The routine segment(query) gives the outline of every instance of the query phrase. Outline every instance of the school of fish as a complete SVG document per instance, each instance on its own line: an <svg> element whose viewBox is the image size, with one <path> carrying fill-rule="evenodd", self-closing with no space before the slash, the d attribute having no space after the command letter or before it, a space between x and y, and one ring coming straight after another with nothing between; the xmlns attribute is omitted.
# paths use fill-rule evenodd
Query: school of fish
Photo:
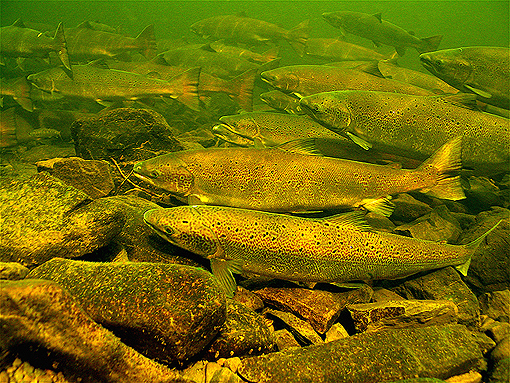
<svg viewBox="0 0 510 383"><path fill-rule="evenodd" d="M467 245L438 243L372 230L363 217L366 211L390 217L395 207L390 200L399 194L412 191L454 201L466 198L461 183L461 171L467 169L475 174L494 175L510 171L510 76L508 47L456 47L441 50L442 34L422 38L385 18L381 13L372 14L341 10L323 13L321 21L338 30L338 36L316 37L308 19L285 27L243 14L214 15L190 24L194 39L157 39L158 25L147 25L134 38L106 25L86 20L71 28L60 24L42 31L21 20L0 28L0 57L2 62L0 148L12 148L30 141L47 140L60 136L58 130L20 127L20 115L46 109L69 108L74 111L140 105L162 111L178 103L177 113L195 113L216 140L215 146L169 153L134 163L132 172L140 183L147 183L175 197L183 206L148 210L143 219L163 239L210 260L211 269L231 298L237 288L233 274L249 273L295 281L336 283L401 278L423 271L454 265L465 276L475 249L492 229ZM415 55L424 68L409 68L398 65L402 55ZM229 113L218 113L217 104L228 106ZM290 55L282 66L281 52L287 50ZM314 218L301 216L319 212L326 217ZM352 36L366 40L366 44L350 41Z"/></svg>

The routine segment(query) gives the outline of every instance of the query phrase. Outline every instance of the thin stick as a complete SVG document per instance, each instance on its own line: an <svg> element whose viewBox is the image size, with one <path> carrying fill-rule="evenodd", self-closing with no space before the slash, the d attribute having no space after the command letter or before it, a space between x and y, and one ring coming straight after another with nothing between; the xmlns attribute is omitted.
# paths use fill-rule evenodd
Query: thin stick
<svg viewBox="0 0 510 383"><path fill-rule="evenodd" d="M110 157L111 160L114 164L123 179L122 183L121 183L118 188L119 190L126 181L136 188L137 189L141 190L151 195L153 195L159 197L164 197L147 189L143 188L129 180L129 178L132 174L133 172L133 168L130 173L126 176L117 163L114 158Z"/></svg>

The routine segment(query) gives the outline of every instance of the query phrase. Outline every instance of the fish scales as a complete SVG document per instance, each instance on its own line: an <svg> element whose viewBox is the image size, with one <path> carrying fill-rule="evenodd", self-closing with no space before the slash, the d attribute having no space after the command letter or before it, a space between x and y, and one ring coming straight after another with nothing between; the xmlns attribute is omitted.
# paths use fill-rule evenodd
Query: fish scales
<svg viewBox="0 0 510 383"><path fill-rule="evenodd" d="M388 215L385 197L392 194L421 189L445 198L462 199L463 195L457 177L450 178L444 174L460 168L460 140L452 140L419 168L414 170L396 169L391 167L326 157L306 155L277 149L215 148L183 151L166 154L135 164L134 173L138 177L189 201L197 200L201 203L270 211L312 211L337 208L362 206Z"/></svg>
<svg viewBox="0 0 510 383"><path fill-rule="evenodd" d="M145 222L164 238L174 244L211 260L212 271L229 290L225 269L248 272L283 279L310 282L341 282L357 280L392 279L404 277L418 272L453 265L466 272L472 254L480 239L466 246L461 246L438 243L387 233L370 231L358 214L349 213L326 218L314 219L249 210L216 206L183 206L174 208L148 210L144 216Z"/></svg>
<svg viewBox="0 0 510 383"><path fill-rule="evenodd" d="M391 152L402 153L421 159L431 154L441 145L456 136L463 136L462 160L464 165L474 167L482 172L507 170L510 162L510 121L506 118L473 110L462 103L472 102L474 97L468 95L438 96L427 97L383 92L349 91L339 91L312 95L301 100L302 107L326 126L339 134L350 132L380 148Z"/></svg>

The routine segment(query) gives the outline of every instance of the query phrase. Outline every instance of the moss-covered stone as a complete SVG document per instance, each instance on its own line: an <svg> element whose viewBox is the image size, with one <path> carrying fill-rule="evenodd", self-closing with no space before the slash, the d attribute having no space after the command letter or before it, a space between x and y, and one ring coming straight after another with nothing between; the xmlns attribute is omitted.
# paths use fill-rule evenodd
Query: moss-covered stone
<svg viewBox="0 0 510 383"><path fill-rule="evenodd" d="M153 383L188 382L177 373L145 357L123 343L113 334L94 322L90 318L82 309L75 298L55 282L39 280L27 279L20 281L0 281L0 350L16 352L25 359L38 365L44 364L58 368L71 381L79 381L85 383L131 383L148 382Z"/></svg>
<svg viewBox="0 0 510 383"><path fill-rule="evenodd" d="M75 258L91 252L107 244L121 231L125 218L120 210L100 199L93 201L84 193L66 184L44 171L26 180L11 179L0 186L0 262L18 262L26 266L38 265L54 257Z"/></svg>
<svg viewBox="0 0 510 383"><path fill-rule="evenodd" d="M464 325L433 326L417 329L390 330L371 333L364 333L328 343L243 359L237 373L246 381L261 383L273 382L300 383L310 382L319 383L363 383L395 380L418 377L425 377L443 379L467 372L476 367L483 358L483 353L495 345L488 337L475 337Z"/></svg>
<svg viewBox="0 0 510 383"><path fill-rule="evenodd" d="M61 285L74 295L91 318L116 333L126 343L145 355L166 362L183 361L197 354L213 339L225 321L226 310L224 293L215 278L205 270L188 266L171 264L138 262L116 263L106 263L75 261L60 259L53 259L31 271L28 277L53 280Z"/></svg>

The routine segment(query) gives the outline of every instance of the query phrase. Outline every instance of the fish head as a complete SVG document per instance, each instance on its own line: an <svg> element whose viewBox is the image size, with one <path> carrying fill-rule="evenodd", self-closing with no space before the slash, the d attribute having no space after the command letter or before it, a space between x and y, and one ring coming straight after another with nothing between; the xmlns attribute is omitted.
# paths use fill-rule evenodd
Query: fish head
<svg viewBox="0 0 510 383"><path fill-rule="evenodd" d="M300 103L303 110L318 122L334 131L338 133L342 133L352 128L352 113L347 102L344 101L342 95L337 95L338 92L325 92L315 94L301 98Z"/></svg>
<svg viewBox="0 0 510 383"><path fill-rule="evenodd" d="M27 81L34 87L42 91L49 93L53 93L56 89L55 90L54 80L51 76L47 76L45 72L41 72L39 73L31 74L27 77Z"/></svg>
<svg viewBox="0 0 510 383"><path fill-rule="evenodd" d="M194 176L188 169L185 162L173 153L169 153L136 163L133 169L133 173L142 180L178 196L185 197L189 195L194 184Z"/></svg>
<svg viewBox="0 0 510 383"><path fill-rule="evenodd" d="M208 259L215 258L215 255L221 254L221 248L217 236L211 228L209 223L201 214L198 208L194 206L182 206L171 208L160 208L148 210L144 214L144 222L153 229L156 233L169 242L175 245Z"/></svg>
<svg viewBox="0 0 510 383"><path fill-rule="evenodd" d="M265 71L260 74L262 80L274 87L285 92L292 92L299 89L299 85L300 81L299 76L295 73L287 71L281 71L277 69Z"/></svg>
<svg viewBox="0 0 510 383"><path fill-rule="evenodd" d="M225 124L220 124L212 127L212 131L214 135L222 140L232 144L244 147L253 146L253 139L244 136L239 134L236 130L232 129L229 125Z"/></svg>
<svg viewBox="0 0 510 383"><path fill-rule="evenodd" d="M419 56L420 61L425 68L437 77L456 87L461 86L469 80L472 74L473 69L469 61L462 57L462 48L455 49L450 49L432 52L424 53Z"/></svg>

